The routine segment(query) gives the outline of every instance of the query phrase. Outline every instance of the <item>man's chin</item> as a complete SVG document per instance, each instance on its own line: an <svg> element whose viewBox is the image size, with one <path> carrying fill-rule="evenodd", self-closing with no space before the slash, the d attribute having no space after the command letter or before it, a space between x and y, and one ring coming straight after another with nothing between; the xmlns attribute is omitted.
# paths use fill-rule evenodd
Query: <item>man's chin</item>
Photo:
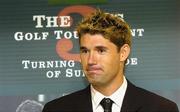
<svg viewBox="0 0 180 112"><path fill-rule="evenodd" d="M88 78L88 82L93 85L95 85L95 86L100 84L100 80L99 82L98 78Z"/></svg>
<svg viewBox="0 0 180 112"><path fill-rule="evenodd" d="M97 74L88 74L86 77L88 80L89 81L91 82L92 80L92 82L98 80L99 78Z"/></svg>

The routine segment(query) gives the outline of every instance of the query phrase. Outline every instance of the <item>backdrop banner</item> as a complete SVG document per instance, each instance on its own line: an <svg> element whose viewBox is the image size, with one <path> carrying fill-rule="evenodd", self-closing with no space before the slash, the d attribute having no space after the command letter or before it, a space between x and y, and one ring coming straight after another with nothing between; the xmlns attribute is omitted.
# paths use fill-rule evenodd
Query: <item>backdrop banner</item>
<svg viewBox="0 0 180 112"><path fill-rule="evenodd" d="M63 96L86 87L88 85L81 67L79 55L79 48L77 32L75 30L76 26L80 20L98 8L102 9L108 12L113 13L122 18L130 24L133 38L132 52L127 61L125 74L127 78L136 85L146 89L152 91L177 103L180 109L180 43L180 4L179 0L126 0L77 0L79 1L71 0L67 1L63 0L10 0L0 1L0 112L25 112L41 112L42 109L45 103L56 98Z"/></svg>

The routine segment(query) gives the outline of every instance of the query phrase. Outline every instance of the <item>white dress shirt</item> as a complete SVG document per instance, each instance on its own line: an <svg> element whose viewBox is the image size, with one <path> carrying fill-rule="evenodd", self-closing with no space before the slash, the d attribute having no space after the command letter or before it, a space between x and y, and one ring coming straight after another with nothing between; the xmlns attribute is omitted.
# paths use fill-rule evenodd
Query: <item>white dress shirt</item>
<svg viewBox="0 0 180 112"><path fill-rule="evenodd" d="M119 88L119 89L115 91L112 95L108 96L105 96L93 88L92 84L91 87L91 92L92 102L93 112L104 112L104 110L102 106L100 104L101 100L105 97L105 98L109 98L114 102L112 106L112 112L120 112L122 105L124 97L127 87L127 81L125 77L123 78L123 82L122 84Z"/></svg>

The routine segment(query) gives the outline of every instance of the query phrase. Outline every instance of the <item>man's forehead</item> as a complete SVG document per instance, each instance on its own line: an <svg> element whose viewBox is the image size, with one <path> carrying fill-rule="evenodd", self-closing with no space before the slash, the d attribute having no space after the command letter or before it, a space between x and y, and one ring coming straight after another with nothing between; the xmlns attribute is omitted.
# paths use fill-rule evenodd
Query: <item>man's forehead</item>
<svg viewBox="0 0 180 112"><path fill-rule="evenodd" d="M108 49L108 47L104 45L97 45L89 47L90 46L85 45L81 45L80 48L83 49L93 48L100 49Z"/></svg>
<svg viewBox="0 0 180 112"><path fill-rule="evenodd" d="M80 43L81 41L89 43L92 41L94 43L92 44L97 43L110 42L112 42L110 40L106 38L101 34L91 34L87 33L87 34L82 35L80 39Z"/></svg>

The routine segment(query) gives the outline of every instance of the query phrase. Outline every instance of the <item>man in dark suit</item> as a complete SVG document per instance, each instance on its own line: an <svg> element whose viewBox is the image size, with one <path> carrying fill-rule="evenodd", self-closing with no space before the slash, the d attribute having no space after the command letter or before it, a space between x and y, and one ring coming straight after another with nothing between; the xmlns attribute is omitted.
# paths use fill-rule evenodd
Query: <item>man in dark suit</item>
<svg viewBox="0 0 180 112"><path fill-rule="evenodd" d="M82 67L87 79L90 84L87 88L52 101L47 103L44 107L43 112L178 112L177 105L173 102L169 100L148 91L141 88L137 87L125 78L124 69L125 63L130 53L131 45L131 33L129 25L122 19L112 14L106 13L100 10L96 10L93 14L83 19L83 21L78 25L77 30L79 38L80 48L80 55Z"/></svg>

